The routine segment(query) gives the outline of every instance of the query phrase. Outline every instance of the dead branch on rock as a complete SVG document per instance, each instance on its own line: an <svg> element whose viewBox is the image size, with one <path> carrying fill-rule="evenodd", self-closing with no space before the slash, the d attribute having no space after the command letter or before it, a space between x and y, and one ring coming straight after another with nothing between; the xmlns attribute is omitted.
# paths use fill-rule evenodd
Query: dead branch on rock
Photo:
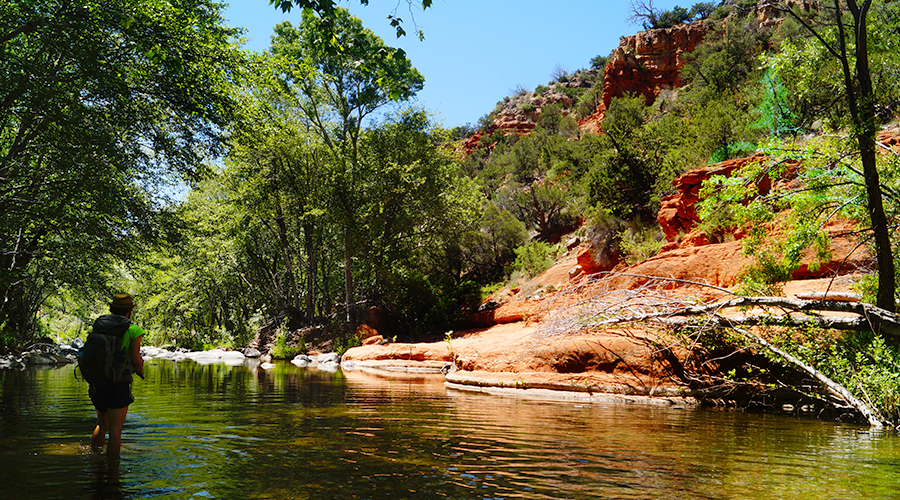
<svg viewBox="0 0 900 500"><path fill-rule="evenodd" d="M820 300L780 297L736 297L728 290L703 283L685 280L613 273L600 273L557 295L547 306L547 317L538 334L550 336L632 323L652 323L671 328L696 328L699 332L716 328L727 328L746 338L751 344L761 346L816 379L828 393L859 411L871 425L879 427L883 424L874 410L847 390L814 368L746 329L751 326L808 326L826 329L863 331L870 330L884 336L900 337L900 321L895 314L867 303L833 299L840 298L855 298L830 292ZM708 303L698 293L705 289L720 293L719 299ZM693 338L694 345L698 343L699 334ZM841 315L827 315L822 313L837 313Z"/></svg>

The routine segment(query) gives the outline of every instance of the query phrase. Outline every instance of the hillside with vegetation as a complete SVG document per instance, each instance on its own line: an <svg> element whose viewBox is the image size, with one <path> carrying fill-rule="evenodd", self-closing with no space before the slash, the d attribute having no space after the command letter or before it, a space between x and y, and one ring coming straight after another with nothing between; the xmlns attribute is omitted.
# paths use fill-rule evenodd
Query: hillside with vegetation
<svg viewBox="0 0 900 500"><path fill-rule="evenodd" d="M900 420L900 392L893 384L900 361L894 324L898 153L893 146L898 94L900 2L727 1L661 11L650 2L633 2L633 21L646 28L576 71L557 66L545 86L517 89L474 125L445 130L426 111L407 104L425 82L403 52L391 48L343 9L305 10L299 24L280 23L265 53L242 52L212 1L172 2L160 16L109 9L95 16L78 16L50 2L33 2L0 12L2 98L0 222L3 250L0 256L0 327L3 350L21 350L43 339L83 336L108 295L125 289L137 298L136 320L150 333L146 343L191 348L256 346L282 357L323 344L342 352L361 343L366 328L395 341L441 340L450 332L471 328L502 304L504 293L528 291L535 278L579 255L577 276L650 268L666 253L684 262L712 244L730 244L730 254L707 254L705 264L742 262L716 287L743 297L782 297L785 285L801 271L808 277L850 275L866 321L823 323L823 314L792 320L755 316L753 326L777 321L783 329L766 341L866 398L884 421ZM762 337L724 334L735 324L721 324L700 340L741 350ZM828 312L841 306L781 302L777 308ZM671 264L657 267L653 279L674 277ZM131 57L117 59L122 40L130 40ZM74 37L66 49L58 41L65 32Z"/></svg>

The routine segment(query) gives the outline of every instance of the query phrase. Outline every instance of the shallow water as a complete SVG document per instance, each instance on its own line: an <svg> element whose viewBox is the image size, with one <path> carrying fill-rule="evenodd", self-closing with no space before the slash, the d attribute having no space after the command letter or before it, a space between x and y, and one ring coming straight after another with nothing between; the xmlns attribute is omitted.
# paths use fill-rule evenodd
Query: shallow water
<svg viewBox="0 0 900 500"><path fill-rule="evenodd" d="M385 378L359 371L330 373L283 364L268 372L254 367L149 361L146 381L135 380L136 401L130 408L123 436L123 457L117 468L88 453L94 418L85 383L76 380L71 366L57 370L0 371L0 499L146 498L259 499L518 498L900 498L900 438L895 434L871 433L867 428L780 416L611 404L577 404L518 399L446 390L440 376L403 376Z"/></svg>

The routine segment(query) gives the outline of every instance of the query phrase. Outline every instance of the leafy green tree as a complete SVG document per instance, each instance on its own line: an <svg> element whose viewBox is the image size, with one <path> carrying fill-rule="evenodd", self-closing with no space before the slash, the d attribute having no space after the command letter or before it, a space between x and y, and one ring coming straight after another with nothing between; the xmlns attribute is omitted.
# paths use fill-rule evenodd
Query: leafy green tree
<svg viewBox="0 0 900 500"><path fill-rule="evenodd" d="M479 230L462 233L459 238L459 256L461 264L459 268L466 277L484 283L498 280L503 277L508 267L515 259L515 249L525 242L528 236L525 224L517 219L507 210L501 209L494 203L488 202L483 211Z"/></svg>
<svg viewBox="0 0 900 500"><path fill-rule="evenodd" d="M768 70L782 87L781 97L796 119L800 128L809 129L815 121L818 127L839 129L850 125L850 115L840 59L834 57L831 51L804 26L789 16L782 25L777 51L766 57L764 61ZM895 77L900 69L900 60L896 56L899 48L895 34L900 24L900 6L893 2L873 4L867 39L870 72L874 93L876 118L880 121L888 120L892 112L898 108L898 89ZM798 13L811 26L822 31L822 36L828 40L835 40L837 35L832 26L832 15L821 11L815 16L804 13Z"/></svg>
<svg viewBox="0 0 900 500"><path fill-rule="evenodd" d="M640 148L639 144L645 120L645 108L643 98L639 96L629 96L612 100L603 122L604 135L602 141L607 142L609 146L603 148L601 153L595 157L595 164L588 175L588 196L591 203L612 209L614 214L621 217L642 212L649 203L654 182L654 172Z"/></svg>
<svg viewBox="0 0 900 500"><path fill-rule="evenodd" d="M877 166L875 138L878 127L878 118L876 112L876 90L870 64L870 38L869 14L873 4L873 0L866 0L859 4L856 0L834 0L831 24L816 26L804 16L786 6L782 8L802 25L827 51L832 59L839 63L853 135L860 160L866 189L867 209L875 244L879 283L875 305L890 312L895 312L895 268L888 224L883 205L883 195ZM885 2L886 6L891 7L890 2Z"/></svg>
<svg viewBox="0 0 900 500"><path fill-rule="evenodd" d="M361 290L371 302L380 302L399 312L408 324L415 325L428 321L428 307L443 308L433 297L424 303L420 300L409 301L416 295L410 290L434 288L433 283L452 281L454 277L447 273L447 265L433 264L443 260L442 250L461 233L475 230L481 201L474 184L461 177L448 149L439 146L446 139L442 131L434 128L428 115L420 109L409 109L388 116L385 121L364 132L360 148L360 190L365 193L359 224L364 231L360 249L361 265L372 269L364 274L372 281L367 290Z"/></svg>
<svg viewBox="0 0 900 500"><path fill-rule="evenodd" d="M727 93L720 98L712 100L692 108L689 127L692 135L696 138L693 143L695 148L712 163L718 162L752 153L755 149L754 143L757 135L750 127L753 116L747 106L741 104L743 100L739 94Z"/></svg>
<svg viewBox="0 0 900 500"><path fill-rule="evenodd" d="M582 93L578 98L575 105L575 109L576 115L579 119L583 119L597 112L598 106L602 101L604 83L604 79L601 77L594 82L589 89Z"/></svg>
<svg viewBox="0 0 900 500"><path fill-rule="evenodd" d="M322 20L305 9L301 25L296 28L287 22L276 25L270 53L283 61L281 77L291 93L296 94L299 109L324 144L337 168L333 188L334 208L343 220L344 234L344 266L345 302L348 316L354 302L353 263L357 250L358 212L363 203L358 181L360 137L364 119L390 102L407 100L422 88L424 79L408 60L402 50L388 48L379 37L363 27L361 22L344 9L336 8L327 31ZM339 51L329 50L324 38L326 31L344 48Z"/></svg>
<svg viewBox="0 0 900 500"><path fill-rule="evenodd" d="M232 41L239 31L225 27L220 4L205 0L177 0L170 2L127 0L110 4L90 1L60 2L40 0L8 3L0 8L0 240L0 327L22 339L35 329L35 313L45 297L63 286L104 292L114 263L139 257L144 242L164 237L172 225L167 203L159 188L176 179L194 180L202 170L203 159L220 152L219 131L227 125L231 113L230 80L243 59Z"/></svg>
<svg viewBox="0 0 900 500"><path fill-rule="evenodd" d="M644 29L662 29L671 27L692 20L692 12L685 8L676 5L670 10L661 10L654 7L652 0L632 0L630 4L631 15L628 20L634 23L640 23Z"/></svg>
<svg viewBox="0 0 900 500"><path fill-rule="evenodd" d="M338 9L336 0L269 0L269 4L285 12L291 11L294 7L312 12L321 18L323 25L329 29L331 25L338 16L337 11ZM403 19L397 16L397 9L395 9L387 18L391 26L395 28L397 37L405 36L406 32L403 26ZM421 5L422 9L426 9L432 6L434 0L422 0ZM420 39L424 39L424 35L422 31L418 29L417 33ZM341 46L336 39L331 39L336 48ZM411 0L406 0L410 7L418 3ZM360 0L361 5L368 5L369 0Z"/></svg>
<svg viewBox="0 0 900 500"><path fill-rule="evenodd" d="M758 74L756 58L760 47L764 47L769 33L765 30L757 29L755 18L748 16L731 18L722 25L718 25L708 33L694 51L685 56L686 63L681 73L690 85L693 100L702 104L726 92L736 93L750 80L758 80Z"/></svg>
<svg viewBox="0 0 900 500"><path fill-rule="evenodd" d="M316 316L315 300L319 266L319 253L316 249L321 243L323 227L327 222L329 187L335 169L326 148L301 109L298 97L284 88L277 76L278 63L266 56L260 56L255 63L261 69L245 84L238 121L230 136L234 146L230 152L223 181L238 204L246 207L247 225L251 227L261 226L256 231L270 235L271 241L277 243L281 270L278 274L254 275L267 281L267 301L273 311L283 312L298 320L301 314L310 319Z"/></svg>
<svg viewBox="0 0 900 500"><path fill-rule="evenodd" d="M593 69L598 69L603 70L609 62L610 57L608 56L597 55L590 60L592 70Z"/></svg>
<svg viewBox="0 0 900 500"><path fill-rule="evenodd" d="M554 242L558 241L562 235L577 227L577 219L567 210L570 203L570 189L565 177L548 177L533 182L516 193L514 201L518 213L522 214L521 218L536 227L538 234L538 238L544 241Z"/></svg>
<svg viewBox="0 0 900 500"><path fill-rule="evenodd" d="M515 249L516 257L512 267L516 270L525 274L529 279L541 274L555 263L554 248L548 243L540 241L532 241Z"/></svg>
<svg viewBox="0 0 900 500"><path fill-rule="evenodd" d="M660 15L655 27L656 28L667 28L690 21L692 17L688 9L676 5L671 10L663 11Z"/></svg>
<svg viewBox="0 0 900 500"><path fill-rule="evenodd" d="M293 329L328 314L335 299L336 272L342 261L335 253L321 250L340 247L344 230L341 201L333 194L344 180L338 163L301 109L297 95L270 87L263 76L246 89L238 125L231 135L235 145L218 180L225 190L224 201L236 218L228 225L236 271L249 286L266 316L286 318ZM355 274L358 295L371 304L383 305L411 328L430 320L429 311L440 317L445 307L434 292L445 279L447 267L437 262L448 241L471 228L479 201L473 184L459 177L447 149L440 147L447 135L434 128L425 112L413 109L386 115L383 121L361 132L354 175L354 189L360 193L355 214L356 259ZM301 303L306 303L304 316L297 314ZM306 289L298 286L305 272Z"/></svg>
<svg viewBox="0 0 900 500"><path fill-rule="evenodd" d="M578 132L578 125L574 118L567 113L559 104L542 107L540 119L541 130L552 135L573 138L577 136Z"/></svg>
<svg viewBox="0 0 900 500"><path fill-rule="evenodd" d="M697 148L688 137L684 119L674 114L669 114L658 117L650 116L653 109L645 106L643 96L630 96L613 99L602 124L604 134L586 138L589 145L595 152L591 159L591 168L584 175L581 181L588 205L607 210L614 216L623 219L639 218L647 223L655 219L661 196L671 189L671 180L689 166L693 166Z"/></svg>
<svg viewBox="0 0 900 500"><path fill-rule="evenodd" d="M692 6L688 15L694 20L699 20L706 19L716 11L717 7L717 2L698 2Z"/></svg>

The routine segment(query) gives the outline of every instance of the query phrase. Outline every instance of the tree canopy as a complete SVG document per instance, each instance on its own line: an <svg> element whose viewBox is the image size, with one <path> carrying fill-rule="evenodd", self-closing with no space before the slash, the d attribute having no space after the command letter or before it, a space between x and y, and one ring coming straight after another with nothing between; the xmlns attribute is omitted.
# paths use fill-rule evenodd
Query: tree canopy
<svg viewBox="0 0 900 500"><path fill-rule="evenodd" d="M243 60L233 41L240 31L225 27L218 3L205 0L159 2L152 0L127 0L111 3L83 1L61 3L40 0L5 4L0 10L0 242L0 324L3 330L21 337L34 328L34 316L44 297L61 287L96 289L115 261L137 255L141 242L165 236L170 224L167 204L159 189L172 181L194 181L203 168L203 160L221 151L220 130L227 124L233 107L229 83Z"/></svg>
<svg viewBox="0 0 900 500"><path fill-rule="evenodd" d="M288 12L295 8L306 10L316 14L322 21L326 33L330 31L331 24L335 16L337 5L336 0L269 0L270 5L273 5L284 12ZM403 19L397 15L399 6L401 2L398 2L397 7L386 17L391 26L395 28L397 37L405 36L406 32L403 26ZM420 6L424 9L431 7L434 0L422 0ZM410 7L410 15L412 15L412 6L419 3L418 1L406 0L406 2ZM424 39L424 33L420 30L416 30L420 39ZM360 5L368 5L370 0L360 0Z"/></svg>

